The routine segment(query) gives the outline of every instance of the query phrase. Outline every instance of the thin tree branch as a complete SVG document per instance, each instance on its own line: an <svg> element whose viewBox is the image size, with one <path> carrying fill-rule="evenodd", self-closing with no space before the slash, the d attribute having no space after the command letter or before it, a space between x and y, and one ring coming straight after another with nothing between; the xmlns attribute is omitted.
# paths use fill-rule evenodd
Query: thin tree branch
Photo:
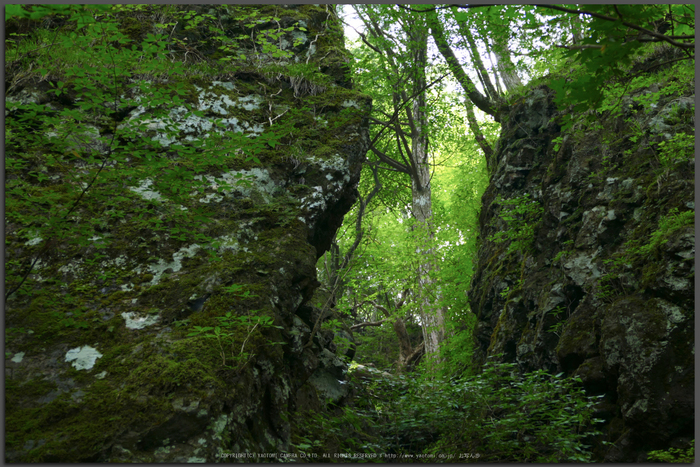
<svg viewBox="0 0 700 467"><path fill-rule="evenodd" d="M337 270L341 270L347 267L356 249L359 245L362 239L364 232L362 228L362 221L366 207L371 201L374 196L378 194L382 187L382 185L378 177L377 168L374 166L370 166L374 176L375 185L365 201L360 198L360 203L355 227L356 233L356 238L344 257L343 261Z"/></svg>
<svg viewBox="0 0 700 467"><path fill-rule="evenodd" d="M400 172L410 175L411 171L409 167L407 167L393 159L380 150L373 144L370 145L370 150L378 156L380 160Z"/></svg>
<svg viewBox="0 0 700 467"><path fill-rule="evenodd" d="M452 4L448 5L439 7L435 7L431 9L420 10L408 7L407 6L398 4L397 6L405 10L418 13L426 13L435 12L439 10L449 9L453 7L457 7L465 9L477 8L482 7L498 6L501 4L462 4L464 5Z"/></svg>
<svg viewBox="0 0 700 467"><path fill-rule="evenodd" d="M684 43L678 42L665 35L658 33L621 19L593 12L584 10L578 10L552 5L535 4L534 6L539 8L552 9L558 11L580 15L588 15L600 19L614 22L618 21L622 24L630 28L659 39L660 41L664 41L683 49L694 49L695 45L694 43ZM692 36L688 38L695 38Z"/></svg>
<svg viewBox="0 0 700 467"><path fill-rule="evenodd" d="M486 113L494 117L495 121L500 121L497 110L495 109L492 101L478 91L470 78L464 71L451 48L447 42L444 31L435 13L427 15L427 21L436 44L441 53L447 62L450 70L460 84L471 101L479 108Z"/></svg>
<svg viewBox="0 0 700 467"><path fill-rule="evenodd" d="M360 329L367 326L379 326L383 324L385 322L389 320L389 318L385 318L385 319L375 322L366 322L354 325L349 327L350 330L353 331Z"/></svg>

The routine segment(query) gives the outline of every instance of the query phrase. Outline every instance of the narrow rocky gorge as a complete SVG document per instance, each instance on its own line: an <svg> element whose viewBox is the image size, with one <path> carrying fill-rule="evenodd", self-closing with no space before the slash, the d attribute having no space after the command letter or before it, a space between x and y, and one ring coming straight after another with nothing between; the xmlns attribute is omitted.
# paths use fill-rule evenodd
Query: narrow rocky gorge
<svg viewBox="0 0 700 467"><path fill-rule="evenodd" d="M187 5L180 7L148 4L115 12L118 33L133 41L138 62L154 59L153 69L104 78L89 63L38 73L31 56L8 55L6 70L6 196L12 200L6 216L5 385L6 389L6 462L127 462L148 463L223 462L236 453L283 455L300 450L295 438L329 427L314 420L319 412L343 425L343 409L360 407L363 396L378 414L383 408L348 377L348 358L356 352L352 332L330 331L321 327L333 300L320 288L316 266L358 198L358 183L370 144L371 98L354 89L341 21L333 5ZM562 129L572 109L558 109L553 88L537 84L501 100L501 134L489 163L490 181L481 203L478 250L468 295L475 322L473 340L475 373L489 360L516 363L521 374L541 370L580 378L587 394L599 396L596 410L603 432L589 440L598 462L643 462L651 450L686 446L694 437L694 116L695 86L667 72L679 52L663 46L632 71L650 78L640 87L630 86L614 107L575 114L573 127ZM13 34L66 26L55 18L46 20L13 19L5 24ZM125 41L109 41L103 69L119 69L119 57L130 57ZM402 447L416 432L440 446L437 432L417 423L401 426ZM355 379L397 381L404 377L359 364ZM166 23L171 49L159 49L154 23ZM339 427L333 442L312 448L333 450L353 428ZM370 409L353 419L364 437L375 437L363 424ZM66 64L73 58L64 46L56 46ZM205 68L223 57L229 65ZM473 336L464 324L465 342Z"/></svg>

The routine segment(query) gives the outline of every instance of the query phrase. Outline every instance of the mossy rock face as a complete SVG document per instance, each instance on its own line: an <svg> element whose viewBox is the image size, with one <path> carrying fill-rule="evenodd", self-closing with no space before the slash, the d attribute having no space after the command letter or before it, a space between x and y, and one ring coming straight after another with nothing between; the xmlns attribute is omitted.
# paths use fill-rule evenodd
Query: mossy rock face
<svg viewBox="0 0 700 467"><path fill-rule="evenodd" d="M333 332L311 332L321 310L308 303L318 285L315 266L357 196L357 185L368 144L369 98L353 90L342 66L346 59L340 23L331 6L194 6L194 11L213 15L232 37L250 29L241 18L242 13L280 19L256 24L256 34L291 27L277 42L293 54L286 63L269 57L245 60L214 72L194 72L164 80L152 76L145 89L167 93L178 87L184 97L175 105L167 99L153 105L132 105L119 112L88 110L84 116L91 124L75 135L70 151L103 151L101 145L117 127L117 137L141 121L132 144L148 146L164 172L191 178L191 185L175 194L160 177L120 176L119 164L106 164L96 185L72 212L71 223L84 226L85 243L58 234L49 244L15 216L8 225L6 240L8 271L41 256L22 287L6 301L6 460L10 462L216 462L227 452L288 452L294 411L321 407L312 382L326 375L343 380L344 363L337 358ZM30 165L48 178L38 179L23 169L8 172L11 182L34 194L50 189L58 195L75 190L70 171L83 167L79 155L63 161L64 173L45 161L55 148L48 146L26 154ZM38 105L40 115L76 106L75 95L47 93L46 82L29 80L6 97L11 105ZM159 13L159 5L121 13L119 23L131 39L141 39L152 31L142 19ZM181 152L192 144L218 138L231 151L206 167ZM172 34L198 50L202 62L191 64L193 68L209 63L211 31L177 29ZM242 42L240 49L252 57L262 44ZM254 149L255 159L237 150L232 141ZM131 87L121 99L137 99L139 87ZM298 62L311 66L308 76L299 74ZM33 206L26 203L21 214L31 218ZM11 141L21 141L21 134L11 134ZM93 126L104 118L110 124Z"/></svg>
<svg viewBox="0 0 700 467"><path fill-rule="evenodd" d="M664 153L661 143L693 138L693 83L679 83L674 92L663 90L686 72L668 73L661 69L649 79L657 81L621 97L625 108L615 117L599 114L593 122L580 121L567 133L561 132L551 90L540 86L513 105L503 123L490 184L484 194L480 220L481 245L469 295L472 309L478 319L474 332L477 364L500 352L504 361L517 362L522 372L540 369L580 376L589 394L604 395L598 411L606 422L603 432L608 441L617 443L614 448L599 444L594 448L598 461L633 462L643 460L653 438L653 449L667 449L674 440L693 435L694 321L694 160L682 152ZM494 238L496 233L512 227L503 219L507 199L534 199L543 214L530 222L532 238L518 239L527 246L510 252L511 240ZM655 105L641 105L634 100L641 95ZM556 152L554 139L560 138Z"/></svg>

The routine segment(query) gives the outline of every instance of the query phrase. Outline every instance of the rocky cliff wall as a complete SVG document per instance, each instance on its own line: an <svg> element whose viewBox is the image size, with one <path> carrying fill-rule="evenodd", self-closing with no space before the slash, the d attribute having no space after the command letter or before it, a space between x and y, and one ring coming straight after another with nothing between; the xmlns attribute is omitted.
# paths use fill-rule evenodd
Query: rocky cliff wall
<svg viewBox="0 0 700 467"><path fill-rule="evenodd" d="M344 365L336 355L332 332L313 333L320 310L307 304L317 286L315 265L355 199L360 170L368 144L369 98L352 90L345 68L342 29L332 7L271 5L258 7L190 5L182 8L211 16L229 36L274 37L275 51L292 52L285 60L261 53L265 41L242 41L235 53L244 57L217 75L191 71L168 79L131 75L111 107L82 107L86 94L64 75L34 76L20 62L10 62L6 116L10 128L7 158L24 161L7 169L8 186L23 193L81 195L74 179L92 170L87 154L108 163L71 213L64 229L44 229L51 237L41 237L36 226L49 220L34 216L35 225L26 223L33 205L13 199L15 212L8 215L6 249L7 290L17 286L28 264L36 263L24 282L6 301L6 461L17 462L215 462L227 453L278 453L290 450L290 423L296 410L344 397ZM157 6L145 6L146 10L122 14L119 25L138 43L150 33ZM202 60L218 52L203 45L201 29L173 29L175 36ZM196 172L187 172L218 134L223 157ZM137 154L149 154L162 165L149 176L137 177ZM193 188L171 194L166 174L190 178ZM39 120L56 115L74 118L71 132L57 136L58 120ZM22 133L28 112L47 126ZM109 145L127 133L118 153ZM61 159L51 144L60 144L60 151L76 155ZM142 98L144 92L162 94L160 101ZM307 66L306 75L290 68L293 63ZM63 93L51 92L60 80L66 83Z"/></svg>
<svg viewBox="0 0 700 467"><path fill-rule="evenodd" d="M694 150L694 75L661 68L653 81L640 87L631 86L620 102L620 114L590 113L590 122L579 121L568 133L561 133L561 115L553 102L553 92L544 86L532 90L512 108L504 122L496 153L497 166L482 200L478 264L469 293L471 307L479 319L474 333L478 360L501 354L500 360L518 363L522 372L539 369L581 376L589 394L604 395L597 416L605 420L604 435L597 440L596 455L600 461L645 461L645 451L683 445L694 437ZM648 59L657 63L676 57L668 49ZM613 447L601 445L600 440L614 443Z"/></svg>

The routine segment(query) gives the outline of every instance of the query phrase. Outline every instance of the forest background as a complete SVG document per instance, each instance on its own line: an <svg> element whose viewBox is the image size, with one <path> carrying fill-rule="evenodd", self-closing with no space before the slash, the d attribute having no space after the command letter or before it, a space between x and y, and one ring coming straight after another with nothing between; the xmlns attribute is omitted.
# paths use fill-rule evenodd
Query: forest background
<svg viewBox="0 0 700 467"><path fill-rule="evenodd" d="M572 114L591 108L606 110L616 107L625 87L614 87L609 81L624 74L633 61L663 45L677 47L689 52L681 66L691 66L694 58L687 41L692 36L693 22L676 25L663 18L679 18L694 11L687 5L592 5L579 8L575 5L446 7L422 6L355 5L344 7L344 14L363 26L364 33L347 24L355 40L347 43L355 58L354 75L356 86L373 97L374 107L372 148L362 178L360 202L350 211L330 250L316 265L330 302L339 314L347 316L364 345L358 346L358 361L371 362L382 368L399 368L417 358L416 348L429 340L431 326L439 329L439 358L447 375L469 371L472 322L466 293L474 266L481 196L488 182L494 146L499 135L501 114L528 90L544 83L558 91L557 103L560 108L571 106ZM512 231L502 233L504 239L528 235L514 218L528 213L527 205L513 207ZM389 325L398 318L404 321L411 341L402 341L401 334ZM426 347L428 355L437 351L438 344ZM562 124L565 130L573 125L570 119Z"/></svg>
<svg viewBox="0 0 700 467"><path fill-rule="evenodd" d="M630 82L621 79L636 61L663 47L677 47L685 51L677 66L692 75L693 6L685 5L584 5L511 6L353 5L343 9L352 40L345 40L354 57L355 86L373 97L372 145L363 174L359 199L317 267L323 287L317 306L332 306L335 318L324 325L353 332L357 350L354 356L363 375L377 367L384 375L409 372L416 389L411 396L401 395L396 403L387 403L393 396L382 394L384 419L395 417L407 433L397 444L406 451L464 448L469 437L493 441L503 460L591 460L590 443L597 437L594 400L554 377L545 384L532 374L517 382L523 392L482 397L492 417L501 410L510 411L512 416L486 425L496 433L468 428L462 436L445 436L458 423L448 412L461 407L454 379L466 379L480 389L504 387L496 379L509 373L501 367L475 368L472 362L474 317L470 310L467 292L476 263L481 197L497 162L492 159L504 111L534 87L545 84L557 91L557 107L571 110L561 128L585 121L595 112L615 111ZM522 452L502 434L528 431L522 420L534 405L554 398L571 400L568 406L550 407L543 417L553 422L551 432L539 428L534 452ZM525 251L529 242L528 220L540 214L533 200L509 206L508 230L499 233L495 241L513 240L510 249ZM649 459L688 459L690 450L650 454ZM654 76L634 77L634 88L654 82ZM378 370L373 372L374 379L381 381ZM382 390L397 396L395 388ZM430 387L426 397L418 394Z"/></svg>

